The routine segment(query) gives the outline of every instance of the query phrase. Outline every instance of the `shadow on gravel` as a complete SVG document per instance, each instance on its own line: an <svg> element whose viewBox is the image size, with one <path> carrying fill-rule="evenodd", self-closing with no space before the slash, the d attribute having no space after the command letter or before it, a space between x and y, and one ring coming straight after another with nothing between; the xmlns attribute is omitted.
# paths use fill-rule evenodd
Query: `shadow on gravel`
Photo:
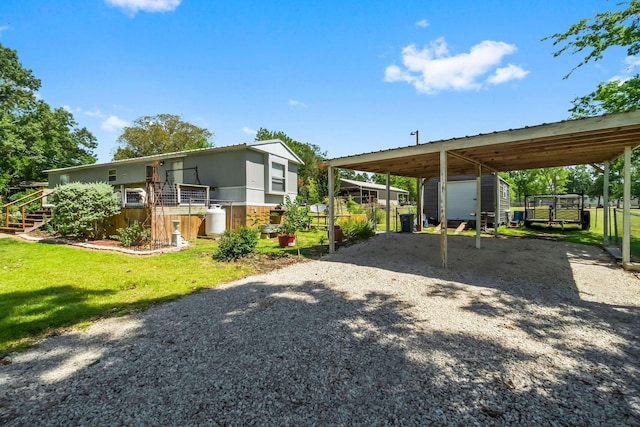
<svg viewBox="0 0 640 427"><path fill-rule="evenodd" d="M114 293L109 290L94 291L67 285L62 285L34 291L18 291L3 294L0 300L0 342L6 342L40 334L53 326L58 327L63 327L77 322L78 313L82 313L88 318L94 317L104 312L105 308L87 303L90 296L104 296Z"/></svg>
<svg viewBox="0 0 640 427"><path fill-rule="evenodd" d="M293 277L290 285L255 282L209 290L152 309L134 319L140 322L122 338L106 334L61 336L44 343L10 365L0 367L0 423L11 425L362 425L638 425L638 313L598 305L562 306L568 319L601 328L613 328L620 344L614 348L588 348L564 351L559 345L554 351L563 353L567 366L547 366L545 353L532 354L473 333L441 331L414 316L415 306L391 293L371 292L358 299L330 288L320 280L296 283ZM563 334L562 325L528 317L525 309L530 302L516 295L488 306L480 301L466 308L491 316L509 316L531 335L544 332L564 341L577 338ZM76 364L72 374L57 381L44 381L51 370L86 351L92 358ZM449 284L427 298L453 298L460 290Z"/></svg>

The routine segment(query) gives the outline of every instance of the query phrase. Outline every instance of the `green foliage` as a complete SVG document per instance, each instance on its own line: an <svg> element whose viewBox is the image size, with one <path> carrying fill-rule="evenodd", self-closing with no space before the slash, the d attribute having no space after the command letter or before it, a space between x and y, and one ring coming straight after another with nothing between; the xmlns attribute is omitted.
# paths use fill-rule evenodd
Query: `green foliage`
<svg viewBox="0 0 640 427"><path fill-rule="evenodd" d="M539 178L543 188L543 192L549 194L562 194L566 192L566 186L568 179L569 172L567 168L561 167L552 167L548 168L541 168Z"/></svg>
<svg viewBox="0 0 640 427"><path fill-rule="evenodd" d="M285 200L282 227L282 232L289 235L294 234L298 231L308 228L311 223L312 219L309 213L309 208L306 206L301 206L297 200L292 201L290 197L286 196Z"/></svg>
<svg viewBox="0 0 640 427"><path fill-rule="evenodd" d="M567 187L567 192L572 193L580 193L584 192L586 194L589 190L589 189L593 184L594 179L592 175L588 169L586 165L577 165L579 166L571 167L567 168L568 172L568 177L566 185Z"/></svg>
<svg viewBox="0 0 640 427"><path fill-rule="evenodd" d="M8 199L10 202L18 200L28 195L35 193L38 190L28 189L27 190L11 195ZM41 207L39 200L36 200L25 206L25 213L32 213L38 211ZM10 206L10 213L16 213L21 210L15 205Z"/></svg>
<svg viewBox="0 0 640 427"><path fill-rule="evenodd" d="M160 114L153 116L144 116L135 120L132 126L128 126L123 129L123 133L119 136L117 141L120 146L114 154L114 160L118 160L179 151L210 147L214 145L209 141L213 134L208 130L183 121L180 116L169 114Z"/></svg>
<svg viewBox="0 0 640 427"><path fill-rule="evenodd" d="M568 73L565 78L569 77L575 70L591 61L596 61L604 57L604 52L609 48L617 46L626 48L628 56L634 56L640 52L640 23L637 18L640 14L640 0L632 0L628 2L615 3L619 6L628 4L627 8L616 11L608 11L596 14L590 19L583 19L572 25L565 33L557 33L542 40L553 39L553 46L564 45L554 53L555 57L567 52L571 54L586 54L581 62Z"/></svg>
<svg viewBox="0 0 640 427"><path fill-rule="evenodd" d="M226 261L235 261L254 252L259 240L259 234L256 230L246 227L241 227L237 232L233 230L225 230L221 237L218 248L217 249L213 256L215 260Z"/></svg>
<svg viewBox="0 0 640 427"><path fill-rule="evenodd" d="M614 80L607 82L600 82L596 90L587 95L575 98L572 102L573 106L570 111L572 118L578 118L594 116L609 113L633 111L640 108L640 76L636 75L631 78L623 81L619 80Z"/></svg>
<svg viewBox="0 0 640 427"><path fill-rule="evenodd" d="M352 218L348 218L347 220L342 220L339 224L342 229L345 239L352 241L359 240L363 240L375 236L375 224L368 220L360 220Z"/></svg>
<svg viewBox="0 0 640 427"><path fill-rule="evenodd" d="M310 179L307 188L307 199L309 204L314 204L321 203L323 200L319 193L318 188L317 180L315 179Z"/></svg>
<svg viewBox="0 0 640 427"><path fill-rule="evenodd" d="M390 186L398 188L405 190L409 192L409 200L416 200L417 190L417 181L415 178L390 175L389 179L390 183ZM386 185L386 174L375 173L372 178L374 183Z"/></svg>
<svg viewBox="0 0 640 427"><path fill-rule="evenodd" d="M374 224L380 224L385 223L386 218L386 214L385 210L380 208L374 207L374 208L366 210L367 220Z"/></svg>
<svg viewBox="0 0 640 427"><path fill-rule="evenodd" d="M7 187L23 181L41 181L47 179L44 170L91 163L96 161L93 151L97 146L96 138L85 128L78 128L72 114L61 108L52 109L46 102L36 97L36 93L40 88L42 82L33 76L31 70L23 68L18 59L17 52L0 44L0 193L6 193Z"/></svg>
<svg viewBox="0 0 640 427"><path fill-rule="evenodd" d="M322 202L328 202L329 198L329 187L328 170L328 166L326 162L322 162L318 165L317 188L318 196ZM334 192L333 197L337 197L340 188L340 184L339 175L334 168L333 182L334 180Z"/></svg>
<svg viewBox="0 0 640 427"><path fill-rule="evenodd" d="M584 187L585 183L583 174L578 176L576 172L572 172L573 169L568 167L554 167L550 168L546 168L515 171L511 171L507 173L509 183L517 201L524 202L524 196L528 194L562 194L568 191L569 186L576 188L577 186ZM577 179L582 179L578 185Z"/></svg>
<svg viewBox="0 0 640 427"><path fill-rule="evenodd" d="M360 214L364 212L364 210L362 206L354 201L350 195L346 202L346 207L348 212L352 214Z"/></svg>
<svg viewBox="0 0 640 427"><path fill-rule="evenodd" d="M151 230L144 228L137 220L134 223L124 228L119 228L116 230L118 234L111 237L121 242L124 247L134 247L141 246L149 242L151 237Z"/></svg>
<svg viewBox="0 0 640 427"><path fill-rule="evenodd" d="M628 56L632 57L640 52L640 0L616 3L622 9L598 13L589 19L583 19L572 25L565 33L557 33L543 40L552 39L554 46L563 46L553 54L557 57L564 53L584 55L583 60L564 77L567 78L578 68L592 61L597 61L603 58L605 53L609 48L624 47ZM599 83L595 91L573 100L573 107L569 110L573 118L587 117L607 113L625 112L640 109L640 75L637 74L627 79L618 79ZM618 198L622 197L622 159L611 161L611 198ZM637 183L637 179L640 175L640 157L635 151L632 157L632 197L640 197L640 187ZM596 197L602 195L602 177L600 173L594 178L594 183L588 190L589 196Z"/></svg>
<svg viewBox="0 0 640 427"><path fill-rule="evenodd" d="M340 177L343 178L354 180L362 182L371 182L371 177L368 173L364 172L357 172L353 170L347 169L340 169Z"/></svg>
<svg viewBox="0 0 640 427"><path fill-rule="evenodd" d="M53 213L53 220L59 232L63 235L73 235L92 239L104 237L105 233L105 220L121 211L112 187L106 183L96 183L86 184L77 182L57 187L55 193L48 197L54 206Z"/></svg>

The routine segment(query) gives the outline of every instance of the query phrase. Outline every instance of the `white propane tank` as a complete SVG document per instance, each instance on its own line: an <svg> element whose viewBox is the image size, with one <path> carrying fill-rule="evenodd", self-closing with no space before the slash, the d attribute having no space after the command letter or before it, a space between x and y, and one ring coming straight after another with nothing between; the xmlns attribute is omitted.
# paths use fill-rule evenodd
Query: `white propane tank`
<svg viewBox="0 0 640 427"><path fill-rule="evenodd" d="M225 231L226 225L226 213L224 209L219 205L211 205L209 209L206 211L205 218L205 234L208 236L216 236L220 235Z"/></svg>

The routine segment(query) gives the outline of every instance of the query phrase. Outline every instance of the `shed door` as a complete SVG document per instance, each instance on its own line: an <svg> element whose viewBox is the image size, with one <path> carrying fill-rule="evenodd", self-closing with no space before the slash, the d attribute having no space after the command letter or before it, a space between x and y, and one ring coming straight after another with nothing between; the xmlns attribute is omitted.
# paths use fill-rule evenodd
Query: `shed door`
<svg viewBox="0 0 640 427"><path fill-rule="evenodd" d="M475 218L470 214L475 212L476 188L476 181L449 181L447 184L447 216L449 220L471 220Z"/></svg>

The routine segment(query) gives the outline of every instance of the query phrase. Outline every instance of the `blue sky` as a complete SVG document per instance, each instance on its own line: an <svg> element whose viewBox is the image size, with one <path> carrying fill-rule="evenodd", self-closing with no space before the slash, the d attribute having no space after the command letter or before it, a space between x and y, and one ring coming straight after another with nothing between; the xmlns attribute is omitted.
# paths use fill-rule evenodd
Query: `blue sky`
<svg viewBox="0 0 640 427"><path fill-rule="evenodd" d="M633 63L620 48L609 53L604 60L580 68L567 81L562 78L582 58L566 55L554 59L552 42L540 40L598 12L616 9L617 1L595 0L430 1L326 0L319 1L165 0L2 0L0 7L0 43L17 51L22 64L43 81L39 95L52 106L70 109L81 126L86 126L98 139L98 161L110 160L123 126L142 116L169 112L213 132L216 146L252 141L258 128L283 131L296 140L319 145L331 158L415 144L411 131L419 130L421 142L471 135L568 119L570 100L593 91L598 83L629 73L629 63Z"/></svg>

